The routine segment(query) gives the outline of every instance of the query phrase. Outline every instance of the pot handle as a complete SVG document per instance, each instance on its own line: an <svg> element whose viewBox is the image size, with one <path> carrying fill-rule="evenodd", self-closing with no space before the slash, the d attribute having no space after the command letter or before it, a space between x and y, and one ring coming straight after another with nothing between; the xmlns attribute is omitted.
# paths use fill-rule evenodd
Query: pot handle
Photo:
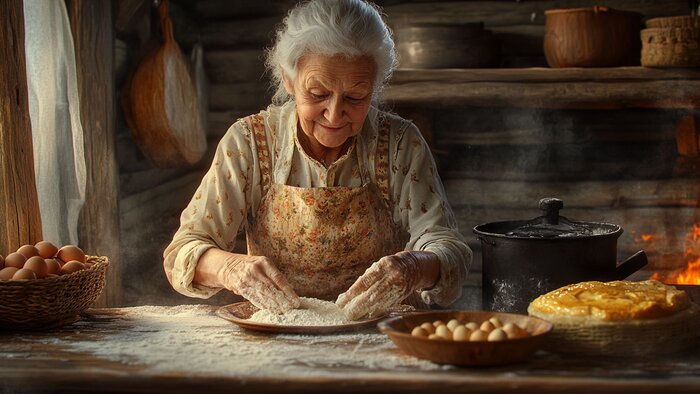
<svg viewBox="0 0 700 394"><path fill-rule="evenodd" d="M621 263L617 266L613 274L614 277L613 280L623 280L641 268L645 266L648 262L646 253L642 250L637 252Z"/></svg>

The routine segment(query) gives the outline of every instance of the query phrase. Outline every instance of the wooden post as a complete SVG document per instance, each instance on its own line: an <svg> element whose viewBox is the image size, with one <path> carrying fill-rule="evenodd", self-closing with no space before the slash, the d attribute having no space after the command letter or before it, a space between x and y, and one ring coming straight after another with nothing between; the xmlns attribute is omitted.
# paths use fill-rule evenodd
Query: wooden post
<svg viewBox="0 0 700 394"><path fill-rule="evenodd" d="M5 255L15 250L24 244L33 244L42 238L41 220L35 181L31 127L29 112L24 41L23 0L2 0L0 4L0 19L2 23L0 29L0 102L0 254Z"/></svg>
<svg viewBox="0 0 700 394"><path fill-rule="evenodd" d="M116 154L115 113L115 98L113 68L114 27L111 0L68 0L66 3L70 20L75 48L80 104L81 121L84 133L85 155L87 173L86 194L86 201L81 213L79 224L80 245L88 254L107 256L110 262L105 290L95 306L118 306L121 302L121 286L119 224L119 180Z"/></svg>

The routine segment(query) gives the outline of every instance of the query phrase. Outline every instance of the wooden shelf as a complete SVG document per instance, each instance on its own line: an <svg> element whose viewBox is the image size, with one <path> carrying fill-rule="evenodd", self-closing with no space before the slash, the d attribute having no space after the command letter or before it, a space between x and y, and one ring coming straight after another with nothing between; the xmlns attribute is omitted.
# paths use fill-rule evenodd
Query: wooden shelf
<svg viewBox="0 0 700 394"><path fill-rule="evenodd" d="M388 102L396 106L445 107L475 106L602 109L633 108L700 108L700 69L656 69L640 67L620 67L616 68L563 68L471 69L397 70L384 94Z"/></svg>

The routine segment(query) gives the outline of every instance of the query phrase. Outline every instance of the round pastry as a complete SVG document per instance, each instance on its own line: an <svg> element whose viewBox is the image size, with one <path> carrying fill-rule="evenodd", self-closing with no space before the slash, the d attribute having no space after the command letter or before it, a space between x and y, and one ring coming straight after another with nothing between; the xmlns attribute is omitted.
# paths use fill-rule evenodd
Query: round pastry
<svg viewBox="0 0 700 394"><path fill-rule="evenodd" d="M667 354L686 350L697 344L700 326L700 307L692 302L685 292L653 280L636 282L626 281L599 282L595 281L577 283L565 286L540 296L531 302L527 310L530 315L549 321L554 327L551 337L551 350L564 353L591 355L632 356Z"/></svg>

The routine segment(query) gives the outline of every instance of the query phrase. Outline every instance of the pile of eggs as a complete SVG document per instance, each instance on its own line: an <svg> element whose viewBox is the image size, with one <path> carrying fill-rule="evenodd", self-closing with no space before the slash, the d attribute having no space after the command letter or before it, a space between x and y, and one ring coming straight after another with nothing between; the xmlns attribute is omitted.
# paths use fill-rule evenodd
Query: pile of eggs
<svg viewBox="0 0 700 394"><path fill-rule="evenodd" d="M33 245L24 245L15 252L11 253L4 257L0 256L0 281L17 281L39 279L58 276L73 273L88 268L87 255L76 245L66 245L59 248L49 241L41 241Z"/></svg>
<svg viewBox="0 0 700 394"><path fill-rule="evenodd" d="M487 320L480 323L474 322L470 322L463 324L455 319L450 320L447 324L440 320L432 322L425 322L413 328L411 335L418 337L425 337L429 339L438 339L460 341L499 341L530 336L529 332L525 329L514 323L504 323L496 317L492 317Z"/></svg>

